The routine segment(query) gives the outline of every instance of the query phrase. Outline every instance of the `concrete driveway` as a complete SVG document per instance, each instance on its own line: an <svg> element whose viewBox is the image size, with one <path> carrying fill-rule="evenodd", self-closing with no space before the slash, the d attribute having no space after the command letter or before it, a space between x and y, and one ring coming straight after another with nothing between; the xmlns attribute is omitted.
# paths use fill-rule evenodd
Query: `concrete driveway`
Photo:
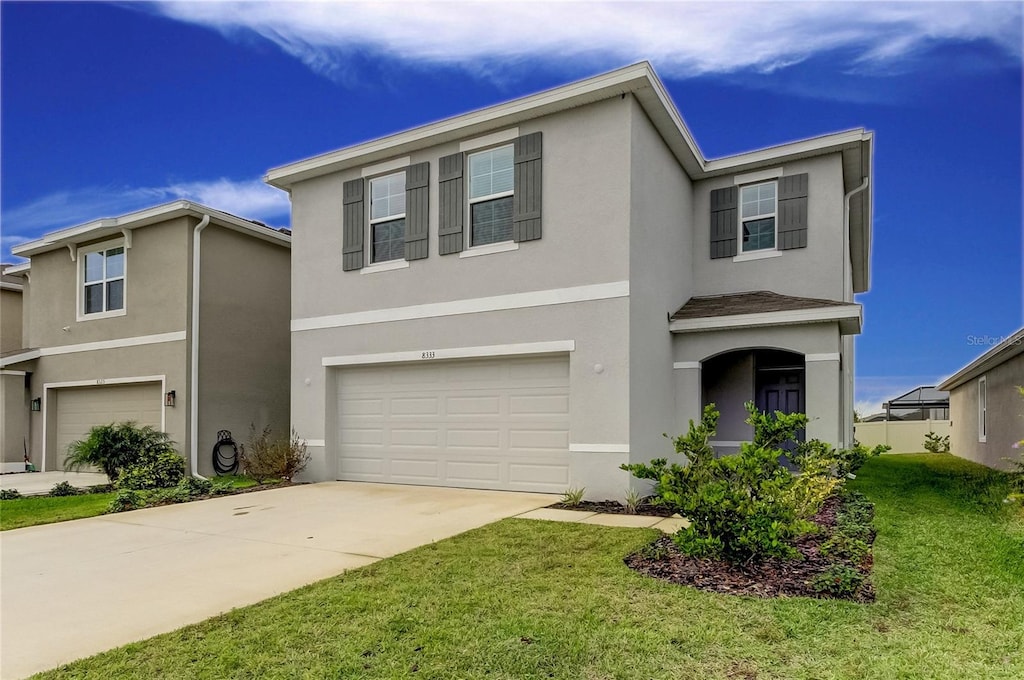
<svg viewBox="0 0 1024 680"><path fill-rule="evenodd" d="M133 641L140 640L438 540L555 502L557 497L539 494L341 482L330 482L269 490L184 504L1 532L0 544L0 677L18 678Z"/></svg>
<svg viewBox="0 0 1024 680"><path fill-rule="evenodd" d="M48 494L54 485L62 481L66 481L76 487L81 489L93 486L107 485L109 481L104 473L57 471L50 471L46 472L22 473L12 473L0 475L0 489L17 489L23 496Z"/></svg>

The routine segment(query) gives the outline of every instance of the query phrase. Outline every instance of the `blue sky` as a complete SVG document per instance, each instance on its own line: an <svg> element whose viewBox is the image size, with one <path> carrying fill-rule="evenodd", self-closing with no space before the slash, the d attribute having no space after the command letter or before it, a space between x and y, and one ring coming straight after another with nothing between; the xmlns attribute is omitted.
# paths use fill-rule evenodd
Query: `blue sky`
<svg viewBox="0 0 1024 680"><path fill-rule="evenodd" d="M901 391L945 377L1022 324L1022 11L1019 3L486 3L287 3L67 3L3 3L0 7L0 143L0 244L4 261L12 261L9 247L49 231L184 196L277 226L289 224L287 197L259 181L267 168L562 84L646 58L653 62L708 159L860 125L876 132L873 282L865 303L866 329L858 339L857 398L862 411Z"/></svg>

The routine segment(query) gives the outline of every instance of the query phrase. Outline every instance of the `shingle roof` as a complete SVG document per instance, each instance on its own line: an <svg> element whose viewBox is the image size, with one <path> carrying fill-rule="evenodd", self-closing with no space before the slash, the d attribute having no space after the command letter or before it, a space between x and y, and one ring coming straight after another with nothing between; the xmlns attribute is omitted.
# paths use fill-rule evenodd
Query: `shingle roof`
<svg viewBox="0 0 1024 680"><path fill-rule="evenodd" d="M769 291L754 291L742 293L708 296L692 297L670 318L674 320L690 319L785 311L809 309L837 306L844 306L851 303L839 301L782 295Z"/></svg>

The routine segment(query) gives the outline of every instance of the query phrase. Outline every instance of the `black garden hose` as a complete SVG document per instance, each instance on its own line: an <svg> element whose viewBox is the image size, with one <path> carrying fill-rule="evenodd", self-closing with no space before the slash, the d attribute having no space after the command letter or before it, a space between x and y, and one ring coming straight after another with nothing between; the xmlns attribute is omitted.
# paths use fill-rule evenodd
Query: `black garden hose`
<svg viewBox="0 0 1024 680"><path fill-rule="evenodd" d="M218 442L213 446L212 456L213 468L218 475L225 475L234 474L239 469L239 461L238 448L229 431L226 430L218 432ZM227 449L227 451L222 451L222 449Z"/></svg>

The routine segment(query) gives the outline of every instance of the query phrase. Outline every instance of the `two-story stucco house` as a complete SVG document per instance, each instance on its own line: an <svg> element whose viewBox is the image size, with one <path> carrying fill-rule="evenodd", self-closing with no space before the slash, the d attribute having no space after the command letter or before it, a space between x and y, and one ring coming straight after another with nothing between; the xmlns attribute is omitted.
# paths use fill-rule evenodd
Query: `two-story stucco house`
<svg viewBox="0 0 1024 680"><path fill-rule="evenodd" d="M314 478L556 492L584 486L590 498L621 497L632 481L619 465L665 455L671 447L661 433L679 433L711 401L723 412L716 444L726 453L750 435L742 403L751 399L764 409L806 410L811 419L807 434L841 446L852 442L853 341L863 315L853 296L869 287L871 133L857 129L714 160L705 159L650 64L642 63L559 88L272 169L265 181L290 193L294 231L292 279L292 425L309 440Z"/></svg>
<svg viewBox="0 0 1024 680"><path fill-rule="evenodd" d="M83 437L93 425L132 420L168 432L194 473L212 473L212 453L220 430L228 430L242 443L251 425L270 425L280 437L288 436L289 418L290 235L193 202L177 201L110 219L102 219L54 232L12 249L30 262L7 269L22 280L23 308L21 342L2 354L2 442L4 471L22 469L25 449L38 470L61 469L68 444Z"/></svg>

